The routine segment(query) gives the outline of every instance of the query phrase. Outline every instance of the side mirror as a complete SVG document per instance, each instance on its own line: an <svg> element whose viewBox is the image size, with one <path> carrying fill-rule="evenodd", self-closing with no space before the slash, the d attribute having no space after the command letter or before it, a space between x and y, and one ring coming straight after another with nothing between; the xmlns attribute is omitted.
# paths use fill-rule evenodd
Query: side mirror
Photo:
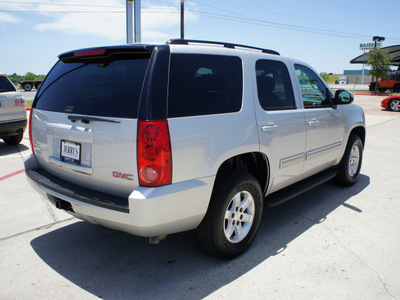
<svg viewBox="0 0 400 300"><path fill-rule="evenodd" d="M335 92L335 96L334 101L336 105L340 105L349 104L353 102L354 100L354 95L350 92L349 91L340 89Z"/></svg>

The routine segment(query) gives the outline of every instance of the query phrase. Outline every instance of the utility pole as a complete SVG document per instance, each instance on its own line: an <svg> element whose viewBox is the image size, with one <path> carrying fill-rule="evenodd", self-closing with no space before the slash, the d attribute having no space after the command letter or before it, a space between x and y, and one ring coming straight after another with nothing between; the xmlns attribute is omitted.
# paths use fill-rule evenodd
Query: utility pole
<svg viewBox="0 0 400 300"><path fill-rule="evenodd" d="M137 43L141 43L141 0L126 0L126 22L127 30L126 28L127 36L127 44L133 44L133 42ZM133 11L132 13L133 7L133 2L134 4L134 25L133 22ZM134 33L133 31L134 28ZM134 35L134 40L133 38Z"/></svg>
<svg viewBox="0 0 400 300"><path fill-rule="evenodd" d="M181 0L181 4L180 17L180 27L181 35L181 39L184 39L184 0Z"/></svg>
<svg viewBox="0 0 400 300"><path fill-rule="evenodd" d="M133 15L132 8L133 0L127 0L126 3L126 26L127 40L127 44L132 44L133 42L133 19Z"/></svg>
<svg viewBox="0 0 400 300"><path fill-rule="evenodd" d="M137 43L141 43L141 0L134 0L134 42Z"/></svg>

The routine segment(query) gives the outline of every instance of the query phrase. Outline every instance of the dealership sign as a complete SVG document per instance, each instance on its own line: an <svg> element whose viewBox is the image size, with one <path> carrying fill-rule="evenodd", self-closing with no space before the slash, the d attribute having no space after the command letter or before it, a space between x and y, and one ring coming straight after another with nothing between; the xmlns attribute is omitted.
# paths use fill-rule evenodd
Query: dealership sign
<svg viewBox="0 0 400 300"><path fill-rule="evenodd" d="M361 44L360 45L360 50L370 50L374 48L375 47L375 43L363 43ZM382 44L381 42L377 42L376 45L377 48L379 48L383 45Z"/></svg>

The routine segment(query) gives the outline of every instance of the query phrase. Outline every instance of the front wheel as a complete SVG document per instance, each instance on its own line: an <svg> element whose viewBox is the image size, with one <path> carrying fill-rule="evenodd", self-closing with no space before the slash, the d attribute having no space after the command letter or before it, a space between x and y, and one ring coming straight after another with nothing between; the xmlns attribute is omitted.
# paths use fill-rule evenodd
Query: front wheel
<svg viewBox="0 0 400 300"><path fill-rule="evenodd" d="M233 172L219 180L217 179L207 213L197 230L197 236L201 248L207 252L221 258L230 259L234 258L246 251L254 239L261 221L263 210L263 198L259 182L255 177L246 172L232 171Z"/></svg>
<svg viewBox="0 0 400 300"><path fill-rule="evenodd" d="M394 99L390 101L388 106L390 110L398 112L399 110L400 112L400 99Z"/></svg>
<svg viewBox="0 0 400 300"><path fill-rule="evenodd" d="M351 186L355 184L358 179L360 172L362 163L363 151L363 145L361 140L359 136L352 133L349 138L347 146L344 154L340 163L338 167L338 172L334 179L334 182L339 185L346 186Z"/></svg>

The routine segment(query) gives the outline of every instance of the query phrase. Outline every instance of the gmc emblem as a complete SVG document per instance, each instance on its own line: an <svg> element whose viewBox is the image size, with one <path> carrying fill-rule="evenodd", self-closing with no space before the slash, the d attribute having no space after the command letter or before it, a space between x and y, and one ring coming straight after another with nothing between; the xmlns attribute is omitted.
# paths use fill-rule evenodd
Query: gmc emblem
<svg viewBox="0 0 400 300"><path fill-rule="evenodd" d="M132 181L133 181L132 176L133 178L133 174L121 173L122 172L113 171L112 174L113 177L127 180Z"/></svg>

